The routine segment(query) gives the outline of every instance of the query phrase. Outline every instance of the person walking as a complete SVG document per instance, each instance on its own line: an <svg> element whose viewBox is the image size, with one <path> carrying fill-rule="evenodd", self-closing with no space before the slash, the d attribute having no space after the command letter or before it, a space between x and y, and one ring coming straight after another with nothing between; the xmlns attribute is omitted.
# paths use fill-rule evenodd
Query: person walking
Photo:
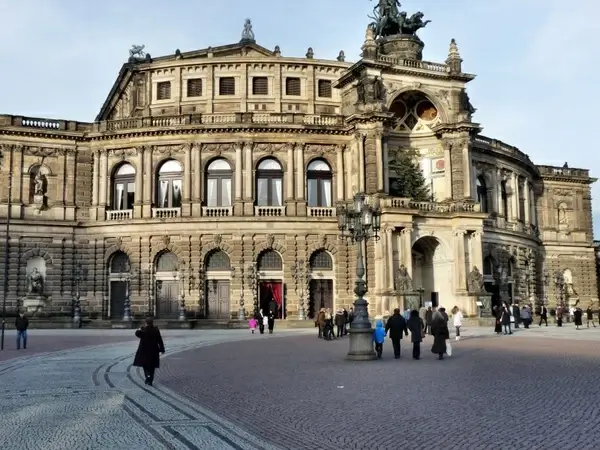
<svg viewBox="0 0 600 450"><path fill-rule="evenodd" d="M582 320L583 312L580 307L576 307L573 312L574 322L575 325L577 330L581 329L582 325Z"/></svg>
<svg viewBox="0 0 600 450"><path fill-rule="evenodd" d="M335 317L335 321L337 332L337 337L340 338L344 336L344 328L346 320L343 310L339 309L336 313Z"/></svg>
<svg viewBox="0 0 600 450"><path fill-rule="evenodd" d="M420 316L418 311L413 310L409 319L407 323L407 327L411 333L411 341L413 345L413 359L418 360L420 359L421 350L420 347L422 341L425 335L425 325L424 321Z"/></svg>
<svg viewBox="0 0 600 450"><path fill-rule="evenodd" d="M453 324L455 328L456 332L456 335L455 340L458 341L460 340L460 331L462 326L463 316L463 315L458 306L456 306L452 309L453 319Z"/></svg>
<svg viewBox="0 0 600 450"><path fill-rule="evenodd" d="M160 365L160 359L159 354L165 354L165 349L162 337L158 328L154 324L153 317L147 317L145 321L145 325L135 332L136 337L140 339L138 348L134 360L133 365L137 367L142 367L144 372L146 385L152 386L154 379L155 371Z"/></svg>
<svg viewBox="0 0 600 450"><path fill-rule="evenodd" d="M506 303L504 303L501 313L501 320L503 328L503 334L506 335L512 335L511 322L512 315L511 312L509 305Z"/></svg>
<svg viewBox="0 0 600 450"><path fill-rule="evenodd" d="M384 340L385 342L386 331L384 328L382 320L377 320L375 329L373 332L373 341L375 345L375 349L378 360L382 358L383 346Z"/></svg>
<svg viewBox="0 0 600 450"><path fill-rule="evenodd" d="M433 311L431 306L429 306L426 311L425 316L425 333L431 335L431 325L432 321Z"/></svg>
<svg viewBox="0 0 600 450"><path fill-rule="evenodd" d="M393 346L394 354L395 359L399 359L401 355L401 342L404 332L404 335L408 336L408 330L406 322L404 318L401 314L399 308L395 308L392 316L390 316L386 324L385 328L385 332L388 333Z"/></svg>
<svg viewBox="0 0 600 450"><path fill-rule="evenodd" d="M15 321L15 328L17 332L17 336L16 347L20 351L21 341L23 345L23 349L27 349L27 339L28 335L27 330L29 325L29 321L24 312L20 311L18 316Z"/></svg>
<svg viewBox="0 0 600 450"><path fill-rule="evenodd" d="M325 325L325 308L321 308L319 311L315 324L318 328L318 338L320 339L324 337Z"/></svg>
<svg viewBox="0 0 600 450"><path fill-rule="evenodd" d="M521 309L521 311L520 316L523 323L525 329L529 329L529 327L531 323L531 311L529 307L529 306L524 305Z"/></svg>
<svg viewBox="0 0 600 450"><path fill-rule="evenodd" d="M514 303L512 306L512 311L511 311L514 318L514 328L517 329L520 327L521 317L519 305L518 303Z"/></svg>
<svg viewBox="0 0 600 450"><path fill-rule="evenodd" d="M257 321L259 329L259 334L264 334L265 326L266 321L267 323L267 319L264 314L262 309L261 309L256 312L256 313L255 317Z"/></svg>
<svg viewBox="0 0 600 450"><path fill-rule="evenodd" d="M434 312L432 319L432 323L431 327L434 340L431 351L433 353L438 355L438 360L443 360L445 354L447 350L446 342L449 338L449 332L446 317L445 319L444 315L438 310Z"/></svg>
<svg viewBox="0 0 600 450"><path fill-rule="evenodd" d="M588 328L590 327L590 323L594 326L592 327L596 327L593 317L593 312L591 306L588 306L587 311L586 309L587 327Z"/></svg>
<svg viewBox="0 0 600 450"><path fill-rule="evenodd" d="M543 321L545 324L547 328L548 325L548 319L547 321L548 314L548 310L546 306L544 305L542 305L540 311L540 317L539 326L541 327Z"/></svg>
<svg viewBox="0 0 600 450"><path fill-rule="evenodd" d="M278 308L279 308L277 303L273 297L269 303L268 322L268 326L269 334L273 334L274 327L278 312Z"/></svg>

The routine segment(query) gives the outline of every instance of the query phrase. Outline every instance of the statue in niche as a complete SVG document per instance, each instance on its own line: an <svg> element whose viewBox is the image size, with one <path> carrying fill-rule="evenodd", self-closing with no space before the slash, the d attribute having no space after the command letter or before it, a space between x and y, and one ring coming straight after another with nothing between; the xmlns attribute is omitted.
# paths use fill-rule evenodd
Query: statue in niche
<svg viewBox="0 0 600 450"><path fill-rule="evenodd" d="M468 276L468 291L474 293L480 293L484 291L484 281L483 276L477 267L478 266L474 266L472 270Z"/></svg>
<svg viewBox="0 0 600 450"><path fill-rule="evenodd" d="M37 267L34 267L31 272L27 276L27 281L28 287L27 291L29 295L30 294L43 295L44 291L44 278L42 274Z"/></svg>
<svg viewBox="0 0 600 450"><path fill-rule="evenodd" d="M564 225L568 224L567 216L566 211L566 209L563 204L558 207L558 222L560 225Z"/></svg>
<svg viewBox="0 0 600 450"><path fill-rule="evenodd" d="M401 264L398 270L396 278L396 287L399 292L407 292L412 291L412 280L405 265Z"/></svg>
<svg viewBox="0 0 600 450"><path fill-rule="evenodd" d="M42 196L45 195L46 191L45 186L45 177L41 171L39 169L35 175L33 182L34 182L34 195L38 196Z"/></svg>

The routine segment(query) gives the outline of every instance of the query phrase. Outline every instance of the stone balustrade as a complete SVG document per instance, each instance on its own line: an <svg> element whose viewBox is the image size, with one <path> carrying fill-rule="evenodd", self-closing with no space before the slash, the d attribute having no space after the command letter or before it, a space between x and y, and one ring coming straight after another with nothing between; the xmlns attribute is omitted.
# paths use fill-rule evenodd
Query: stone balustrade
<svg viewBox="0 0 600 450"><path fill-rule="evenodd" d="M539 239L540 233L538 227L532 224L528 224L523 222L510 222L506 220L502 217L492 217L483 220L484 229L487 229L488 231L499 230L503 230L526 234L534 237Z"/></svg>
<svg viewBox="0 0 600 450"><path fill-rule="evenodd" d="M385 199L381 199L380 204L383 209L389 208L394 209L412 209L427 213L477 213L481 211L481 207L479 203L467 201L432 202L417 201L413 201L409 198L387 198Z"/></svg>
<svg viewBox="0 0 600 450"><path fill-rule="evenodd" d="M233 207L229 206L230 207L218 206L213 206L209 207L202 207L202 216L207 217L229 217L233 215Z"/></svg>
<svg viewBox="0 0 600 450"><path fill-rule="evenodd" d="M181 208L152 208L152 217L160 219L171 219L181 217Z"/></svg>
<svg viewBox="0 0 600 450"><path fill-rule="evenodd" d="M589 179L589 170L585 169L573 168L566 167L546 166L537 166L541 176L545 176L565 178L570 178Z"/></svg>
<svg viewBox="0 0 600 450"><path fill-rule="evenodd" d="M106 211L106 220L109 221L117 221L128 220L132 219L133 215L133 210L112 210L110 211Z"/></svg>
<svg viewBox="0 0 600 450"><path fill-rule="evenodd" d="M285 216L286 208L285 206L255 206L255 216L262 217L281 217Z"/></svg>
<svg viewBox="0 0 600 450"><path fill-rule="evenodd" d="M315 217L330 218L336 217L336 208L332 207L307 207L307 216L311 217Z"/></svg>
<svg viewBox="0 0 600 450"><path fill-rule="evenodd" d="M449 72L449 67L445 64L436 63L424 61L412 60L396 58L391 56L384 55L380 55L377 59L382 62L387 63L393 64L399 66L423 70L446 73Z"/></svg>

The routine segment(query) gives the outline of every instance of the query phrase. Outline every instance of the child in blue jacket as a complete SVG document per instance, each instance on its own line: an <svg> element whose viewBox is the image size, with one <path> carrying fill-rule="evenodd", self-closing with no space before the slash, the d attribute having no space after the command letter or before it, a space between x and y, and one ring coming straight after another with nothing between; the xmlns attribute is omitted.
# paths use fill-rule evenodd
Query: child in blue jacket
<svg viewBox="0 0 600 450"><path fill-rule="evenodd" d="M377 358L381 360L383 348L383 344L385 339L386 333L382 319L376 322L376 327L373 333L373 340L375 344L375 350L377 354Z"/></svg>

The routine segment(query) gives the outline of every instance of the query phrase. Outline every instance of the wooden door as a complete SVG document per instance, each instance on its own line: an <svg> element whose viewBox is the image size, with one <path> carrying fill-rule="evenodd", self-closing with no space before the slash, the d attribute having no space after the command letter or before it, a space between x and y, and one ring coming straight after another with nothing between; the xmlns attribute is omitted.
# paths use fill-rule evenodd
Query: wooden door
<svg viewBox="0 0 600 450"><path fill-rule="evenodd" d="M179 317L179 282L175 280L169 281L157 281L156 292L156 316L160 319L174 319Z"/></svg>
<svg viewBox="0 0 600 450"><path fill-rule="evenodd" d="M122 320L124 316L124 311L126 295L126 281L111 281L110 286L110 320Z"/></svg>
<svg viewBox="0 0 600 450"><path fill-rule="evenodd" d="M206 296L207 300L206 317L209 319L231 319L230 304L230 280L206 280Z"/></svg>
<svg viewBox="0 0 600 450"><path fill-rule="evenodd" d="M310 281L309 292L309 318L316 318L318 311L322 308L328 308L333 312L333 281L326 279L314 279Z"/></svg>

